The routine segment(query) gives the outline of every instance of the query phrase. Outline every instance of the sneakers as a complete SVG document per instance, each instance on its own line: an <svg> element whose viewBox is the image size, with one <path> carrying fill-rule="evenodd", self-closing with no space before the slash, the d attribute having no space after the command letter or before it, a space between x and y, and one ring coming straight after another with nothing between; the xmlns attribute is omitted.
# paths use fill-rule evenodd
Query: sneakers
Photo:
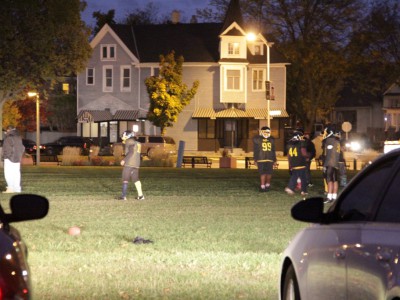
<svg viewBox="0 0 400 300"><path fill-rule="evenodd" d="M116 197L116 200L125 201L127 200L127 198L122 196L118 196L120 197Z"/></svg>
<svg viewBox="0 0 400 300"><path fill-rule="evenodd" d="M140 196L136 197L136 200L142 201L140 200L145 200L145 198L143 194L142 196Z"/></svg>
<svg viewBox="0 0 400 300"><path fill-rule="evenodd" d="M303 192L302 190L301 195L303 196L307 196L309 194L307 192Z"/></svg>
<svg viewBox="0 0 400 300"><path fill-rule="evenodd" d="M15 191L7 187L6 191L1 192L3 193L17 193Z"/></svg>
<svg viewBox="0 0 400 300"><path fill-rule="evenodd" d="M324 204L329 204L333 202L334 200L335 199L330 199L326 198L324 201Z"/></svg>
<svg viewBox="0 0 400 300"><path fill-rule="evenodd" d="M290 195L294 195L296 193L289 188L287 186L284 191L288 194Z"/></svg>
<svg viewBox="0 0 400 300"><path fill-rule="evenodd" d="M313 187L314 186L311 182L310 184L309 182L308 187Z"/></svg>

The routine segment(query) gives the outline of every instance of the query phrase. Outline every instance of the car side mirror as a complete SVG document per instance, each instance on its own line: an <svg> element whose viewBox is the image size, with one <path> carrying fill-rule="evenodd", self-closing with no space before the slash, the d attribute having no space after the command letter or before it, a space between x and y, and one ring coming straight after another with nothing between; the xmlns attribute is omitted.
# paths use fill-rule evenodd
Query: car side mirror
<svg viewBox="0 0 400 300"><path fill-rule="evenodd" d="M291 216L296 220L304 222L315 223L322 223L324 219L324 211L323 213L324 205L323 198L319 197L311 198L301 201L297 203L292 207L291 212Z"/></svg>
<svg viewBox="0 0 400 300"><path fill-rule="evenodd" d="M5 218L5 222L9 223L14 222L26 221L31 220L40 219L46 216L49 210L49 204L48 200L44 197L38 195L32 194L21 194L13 196L10 200L10 204L11 214L5 214L3 217Z"/></svg>

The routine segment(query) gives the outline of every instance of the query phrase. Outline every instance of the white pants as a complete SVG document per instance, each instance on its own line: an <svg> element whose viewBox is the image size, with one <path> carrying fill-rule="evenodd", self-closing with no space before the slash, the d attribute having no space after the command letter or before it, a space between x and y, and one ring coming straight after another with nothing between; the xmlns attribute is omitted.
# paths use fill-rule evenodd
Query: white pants
<svg viewBox="0 0 400 300"><path fill-rule="evenodd" d="M9 160L10 159L5 159L4 162L4 174L7 185L7 188L15 192L21 192L21 178L20 167L20 163L14 163Z"/></svg>

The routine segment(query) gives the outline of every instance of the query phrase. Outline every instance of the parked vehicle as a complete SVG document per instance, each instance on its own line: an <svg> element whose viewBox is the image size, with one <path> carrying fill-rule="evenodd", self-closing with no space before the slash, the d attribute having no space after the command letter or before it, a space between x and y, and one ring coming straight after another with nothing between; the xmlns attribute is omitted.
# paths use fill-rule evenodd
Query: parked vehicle
<svg viewBox="0 0 400 300"><path fill-rule="evenodd" d="M44 149L44 153L48 155L61 155L65 147L77 147L81 148L81 154L84 155L88 155L90 151L90 147L93 143L93 141L89 138L82 137L76 136L64 136L51 143L47 143L43 145Z"/></svg>
<svg viewBox="0 0 400 300"><path fill-rule="evenodd" d="M174 155L176 154L176 145L174 139L171 137L166 136L144 135L140 135L136 137L141 144L141 154L146 155L150 158L159 155L163 156Z"/></svg>
<svg viewBox="0 0 400 300"><path fill-rule="evenodd" d="M32 140L28 139L22 139L23 144L25 148L25 152L29 154L36 154L36 142ZM40 146L40 151L42 152L44 148L43 146Z"/></svg>
<svg viewBox="0 0 400 300"><path fill-rule="evenodd" d="M312 198L299 202L292 207L291 214L294 219L312 224L299 232L294 238L284 252L280 278L280 299L305 299L309 300L320 299L328 300L333 299L400 299L400 266L399 262L400 252L400 148L379 157L354 177L341 193L337 200L324 212L323 198Z"/></svg>
<svg viewBox="0 0 400 300"><path fill-rule="evenodd" d="M22 194L13 196L10 200L10 205L11 213L5 213L0 205L0 299L30 299L32 295L30 280L31 276L27 260L27 250L26 246L22 240L19 231L9 224L11 223L39 219L46 216L49 208L49 204L47 199L37 195Z"/></svg>

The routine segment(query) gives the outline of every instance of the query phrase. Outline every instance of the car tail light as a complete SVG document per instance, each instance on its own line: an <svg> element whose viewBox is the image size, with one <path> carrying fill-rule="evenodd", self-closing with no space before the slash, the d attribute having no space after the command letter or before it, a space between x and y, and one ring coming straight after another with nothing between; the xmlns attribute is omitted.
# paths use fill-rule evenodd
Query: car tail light
<svg viewBox="0 0 400 300"><path fill-rule="evenodd" d="M0 288L0 300L3 300L3 291L1 285Z"/></svg>
<svg viewBox="0 0 400 300"><path fill-rule="evenodd" d="M86 149L87 148L87 144L85 143L84 142L83 148Z"/></svg>

